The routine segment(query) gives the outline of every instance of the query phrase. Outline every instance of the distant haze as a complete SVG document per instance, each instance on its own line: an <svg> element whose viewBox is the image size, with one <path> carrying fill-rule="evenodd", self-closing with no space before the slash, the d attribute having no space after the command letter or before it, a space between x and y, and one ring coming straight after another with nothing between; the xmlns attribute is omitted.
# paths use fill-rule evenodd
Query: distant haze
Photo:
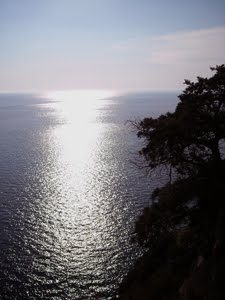
<svg viewBox="0 0 225 300"><path fill-rule="evenodd" d="M86 89L140 90L145 89L164 90L181 89L184 78L193 79L198 75L208 76L210 72L209 67L224 63L225 59L225 0L189 0L156 1L150 0L56 0L0 0L0 33L1 37L0 58L0 91L16 91Z"/></svg>

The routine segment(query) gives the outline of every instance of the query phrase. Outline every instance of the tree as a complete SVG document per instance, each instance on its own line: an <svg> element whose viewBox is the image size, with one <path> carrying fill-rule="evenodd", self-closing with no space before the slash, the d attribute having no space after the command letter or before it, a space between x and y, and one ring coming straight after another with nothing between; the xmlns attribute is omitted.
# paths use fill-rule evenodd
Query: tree
<svg viewBox="0 0 225 300"><path fill-rule="evenodd" d="M224 192L225 172L224 147L225 141L225 66L221 65L210 69L216 73L212 77L208 78L197 77L197 82L192 82L185 79L186 88L183 93L179 96L180 101L177 106L174 113L169 113L162 115L155 119L151 118L146 118L135 125L138 129L138 136L145 139L145 146L141 149L140 153L147 162L150 169L154 169L167 166L176 171L176 180L172 185L171 182L160 189L156 189L152 196L152 205L145 210L143 214L136 223L137 238L141 244L149 246L154 244L153 240L159 240L160 235L164 240L168 234L183 224L196 229L196 224L203 226L209 231L214 230L217 222L218 216L224 217L225 205L225 190ZM196 203L190 208L188 203L194 198L197 199ZM201 224L201 219L204 220Z"/></svg>
<svg viewBox="0 0 225 300"><path fill-rule="evenodd" d="M225 137L225 66L221 65L210 69L216 72L211 78L206 78L198 77L196 83L185 79L186 88L183 93L179 96L180 101L178 104L174 113L168 113L157 118L146 118L140 122L136 123L139 137L145 138L146 144L140 153L148 163L148 166L153 169L159 166L170 166L176 170L179 175L189 175L197 172L208 163L221 163L222 147Z"/></svg>
<svg viewBox="0 0 225 300"><path fill-rule="evenodd" d="M175 171L176 179L157 189L152 193L152 206L146 207L138 219L135 226L136 240L145 250L145 254L125 279L121 289L122 299L151 299L225 299L225 159L225 66L221 65L211 69L215 74L209 78L197 77L197 83L185 79L186 88L179 98L180 100L174 112L162 115L157 118L148 118L134 123L139 137L145 139L145 145L140 152L150 170L167 167ZM183 296L178 294L182 290Z"/></svg>

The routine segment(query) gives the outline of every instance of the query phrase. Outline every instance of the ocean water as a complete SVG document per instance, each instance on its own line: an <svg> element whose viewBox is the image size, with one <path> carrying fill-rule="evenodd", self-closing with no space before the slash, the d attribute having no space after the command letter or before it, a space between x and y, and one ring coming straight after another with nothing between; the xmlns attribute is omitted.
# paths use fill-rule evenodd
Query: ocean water
<svg viewBox="0 0 225 300"><path fill-rule="evenodd" d="M134 130L126 121L151 116L157 116L162 113L174 110L177 102L177 93L163 93L149 92L120 94L104 91L70 91L39 94L0 94L0 299L109 299L116 294L120 282L140 252L137 246L131 243L135 220L145 206L149 204L151 191L160 183L160 178L156 175L151 178L147 176L146 171L135 166L136 153L142 147L142 141L137 138Z"/></svg>

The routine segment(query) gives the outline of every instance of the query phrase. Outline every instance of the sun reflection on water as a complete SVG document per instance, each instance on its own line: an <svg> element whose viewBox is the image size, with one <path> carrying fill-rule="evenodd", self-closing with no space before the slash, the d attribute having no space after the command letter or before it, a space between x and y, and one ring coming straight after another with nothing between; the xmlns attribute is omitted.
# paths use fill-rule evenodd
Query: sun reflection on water
<svg viewBox="0 0 225 300"><path fill-rule="evenodd" d="M82 274L80 279L75 284L87 284L87 276L93 282L99 282L100 286L92 284L92 290L111 289L109 284L102 285L103 278L112 276L106 268L112 269L112 261L117 259L118 245L118 227L121 212L119 206L121 196L116 192L121 179L118 162L114 160L115 154L111 152L112 140L107 136L113 128L112 124L105 124L98 121L98 117L108 102L100 99L109 99L115 94L108 91L69 91L50 93L44 96L51 101L46 104L49 109L53 111L59 121L59 125L52 128L48 132L49 154L52 158L50 171L46 172L42 188L51 192L42 205L41 214L46 220L42 226L47 237L52 236L52 241L48 239L45 246L47 248L52 247L59 250L55 258L59 266L65 271L65 267L71 276L78 271Z"/></svg>
<svg viewBox="0 0 225 300"><path fill-rule="evenodd" d="M49 92L45 97L51 100L58 101L58 103L53 103L52 105L64 122L60 129L57 129L57 138L60 139L63 146L63 154L70 163L81 163L86 159L93 149L101 130L101 128L96 121L98 110L102 103L100 100L108 99L116 94L112 91L100 90L78 90L76 91L61 91Z"/></svg>
<svg viewBox="0 0 225 300"><path fill-rule="evenodd" d="M11 159L15 163L12 169L12 174L5 173L16 184L11 186L7 183L4 195L9 195L4 205L9 208L9 217L5 218L9 243L5 245L3 259L8 258L10 263L4 266L3 272L6 278L14 279L15 292L9 284L7 294L17 293L15 297L34 299L111 299L110 296L114 295L120 280L124 275L136 254L134 247L129 241L132 231L131 225L134 219L136 207L143 208L139 198L143 191L142 184L138 185L136 173L130 166L128 152L133 139L127 132L123 121L124 103L115 98L116 93L105 91L68 91L64 92L52 92L35 98L27 104L19 107L20 124L17 119L9 143ZM19 290L17 284L23 282ZM4 168L8 171L9 164Z"/></svg>

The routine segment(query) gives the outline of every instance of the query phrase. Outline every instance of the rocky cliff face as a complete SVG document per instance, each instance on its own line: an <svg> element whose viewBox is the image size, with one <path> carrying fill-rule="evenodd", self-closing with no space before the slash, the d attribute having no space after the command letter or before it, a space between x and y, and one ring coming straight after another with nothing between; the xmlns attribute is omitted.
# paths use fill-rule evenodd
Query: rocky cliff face
<svg viewBox="0 0 225 300"><path fill-rule="evenodd" d="M147 253L140 259L129 273L121 286L119 299L124 300L203 300L225 300L225 238L222 232L225 231L216 229L215 236L219 237L214 243L210 250L209 248L207 252L211 254L206 257L200 254L196 256L193 254L188 257L177 257L172 261L160 261L148 253ZM221 226L225 219L224 219L217 223L223 222L219 225Z"/></svg>

